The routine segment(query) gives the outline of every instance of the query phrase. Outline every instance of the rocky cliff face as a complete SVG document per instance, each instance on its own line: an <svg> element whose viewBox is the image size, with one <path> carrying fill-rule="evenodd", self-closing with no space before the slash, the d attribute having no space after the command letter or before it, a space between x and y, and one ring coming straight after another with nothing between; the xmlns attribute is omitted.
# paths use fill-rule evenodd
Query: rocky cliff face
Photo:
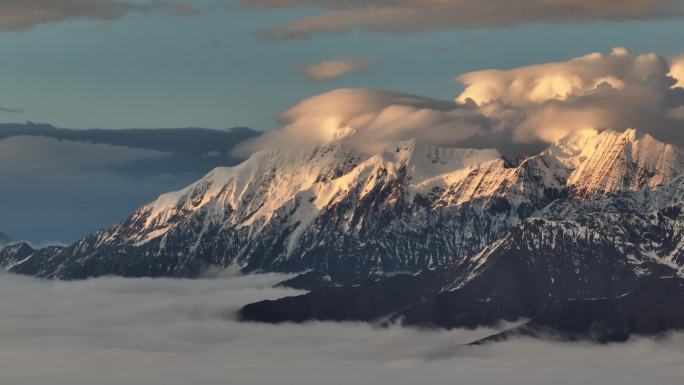
<svg viewBox="0 0 684 385"><path fill-rule="evenodd" d="M244 320L267 322L300 322L312 320L344 320L378 322L393 320L412 325L447 327L473 327L493 324L501 320L532 319L526 326L512 332L532 335L551 330L569 338L589 337L604 341L623 340L633 333L652 334L684 327L684 313L668 310L668 306L676 306L683 292L684 272L684 207L681 203L650 214L594 213L560 221L541 219L528 219L505 237L487 247L480 252L438 268L415 274L385 278L355 286L317 289L302 296L262 302L246 306L240 311Z"/></svg>
<svg viewBox="0 0 684 385"><path fill-rule="evenodd" d="M684 157L681 150L675 146L660 142L648 135L639 134L634 128L623 132L609 131L598 132L593 130L581 131L571 134L546 150L548 154L555 157L572 170L566 184L576 198L589 199L599 195L604 195L621 191L631 191L656 188L667 183L684 172Z"/></svg>

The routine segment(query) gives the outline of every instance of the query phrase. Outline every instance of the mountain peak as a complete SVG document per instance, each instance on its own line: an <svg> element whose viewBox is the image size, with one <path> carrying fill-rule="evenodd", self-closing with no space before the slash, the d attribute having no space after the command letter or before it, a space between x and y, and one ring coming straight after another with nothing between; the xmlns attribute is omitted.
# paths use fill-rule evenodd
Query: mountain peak
<svg viewBox="0 0 684 385"><path fill-rule="evenodd" d="M610 145L618 142L622 144L633 143L642 139L651 140L655 140L649 135L632 128L623 131L619 131L610 129L586 129L576 130L571 132L551 145L549 151L561 161L565 161L568 165L573 167L577 165L576 161L581 160L581 156L587 156L596 149L606 145Z"/></svg>
<svg viewBox="0 0 684 385"><path fill-rule="evenodd" d="M502 159L501 154L495 149L485 149L446 147L439 146L415 139L411 139L387 146L381 155L384 160L404 164L409 167L415 182L428 179L441 175L478 166L485 163Z"/></svg>
<svg viewBox="0 0 684 385"><path fill-rule="evenodd" d="M345 140L337 140L322 146L299 149L274 149L260 151L238 166L217 168L200 180L180 191L163 195L111 229L98 232L70 248L55 251L35 252L34 261L43 258L54 267L40 270L44 276L64 276L120 273L127 274L195 275L205 266L239 266L248 271L296 271L311 269L357 277L394 271L415 271L474 253L507 233L516 225L553 202L560 200L570 203L620 192L655 189L684 173L684 157L681 150L636 131L586 130L572 133L540 154L532 156L515 166L508 164L496 150L443 147L417 140L398 141L371 155L355 151ZM14 271L30 271L32 261L13 266Z"/></svg>
<svg viewBox="0 0 684 385"><path fill-rule="evenodd" d="M588 197L620 191L628 191L654 188L665 184L684 172L684 153L678 147L658 141L650 135L634 129L628 129L623 131L609 130L583 130L573 132L552 145L546 152L558 160L572 171L568 179L568 185L576 197Z"/></svg>

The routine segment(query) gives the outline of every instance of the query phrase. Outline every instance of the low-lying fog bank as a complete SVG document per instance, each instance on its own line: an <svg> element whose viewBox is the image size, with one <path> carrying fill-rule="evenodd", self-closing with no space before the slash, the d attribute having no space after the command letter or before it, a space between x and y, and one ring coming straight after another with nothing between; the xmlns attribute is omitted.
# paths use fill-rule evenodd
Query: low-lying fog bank
<svg viewBox="0 0 684 385"><path fill-rule="evenodd" d="M106 278L79 282L51 282L0 274L0 384L7 385L145 385L149 384L172 385L252 385L418 384L422 385L456 383L475 385L480 384L561 385L572 384L633 385L684 384L684 334L674 334L661 340L637 339L625 344L599 346L585 343L559 343L522 339L476 347L462 345L494 332L490 330L422 331L404 328L376 329L364 324L322 323L278 326L240 323L235 321L235 313L241 305L258 300L297 294L295 290L271 288L284 277L272 275L194 280Z"/></svg>

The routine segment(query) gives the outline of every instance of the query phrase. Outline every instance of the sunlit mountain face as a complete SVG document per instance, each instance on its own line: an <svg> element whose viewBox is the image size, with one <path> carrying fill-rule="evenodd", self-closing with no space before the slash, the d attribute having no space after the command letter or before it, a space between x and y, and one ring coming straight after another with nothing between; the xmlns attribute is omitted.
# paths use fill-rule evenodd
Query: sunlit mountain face
<svg viewBox="0 0 684 385"><path fill-rule="evenodd" d="M684 384L684 153L684 54L681 45L684 1L484 0L307 1L251 0L8 0L0 2L1 79L0 123L0 384L138 385L209 384L445 384L583 384Z"/></svg>
<svg viewBox="0 0 684 385"><path fill-rule="evenodd" d="M298 272L312 269L335 282L354 283L368 277L434 268L471 255L501 239L529 218L555 218L565 202L575 207L622 193L651 192L654 196L664 189L676 190L678 178L684 171L684 158L680 149L633 130L623 132L594 130L573 133L514 166L493 149L467 149L439 147L414 140L398 142L373 155L363 154L340 140L308 150L263 150L236 167L216 169L185 189L161 196L109 230L100 231L71 246L9 253L7 267L10 271L47 277L71 279L105 275L194 277L209 267L237 267L245 272L260 271ZM644 214L677 202L663 193L662 204L644 208Z"/></svg>

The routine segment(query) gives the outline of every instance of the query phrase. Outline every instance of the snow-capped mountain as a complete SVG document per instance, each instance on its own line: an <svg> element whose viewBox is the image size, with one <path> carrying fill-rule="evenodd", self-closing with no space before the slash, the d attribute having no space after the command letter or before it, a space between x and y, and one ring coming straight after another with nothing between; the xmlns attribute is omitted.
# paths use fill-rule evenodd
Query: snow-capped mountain
<svg viewBox="0 0 684 385"><path fill-rule="evenodd" d="M566 183L573 195L579 198L591 198L597 195L603 195L621 191L630 191L655 188L665 184L684 172L684 154L678 147L658 141L649 135L641 134L632 128L623 132L609 130L598 133L594 130L584 130L573 133L562 139L549 148L548 153L573 170Z"/></svg>
<svg viewBox="0 0 684 385"><path fill-rule="evenodd" d="M113 274L127 276L196 276L209 267L236 267L248 272L259 271L314 272L315 279L325 278L325 282L357 282L367 277L434 268L473 255L503 237L532 215L552 218L573 208L622 194L659 194L671 204L673 194L657 192L669 187L679 191L673 180L684 172L684 156L679 149L632 130L622 131L581 131L563 139L540 154L526 158L519 164L510 164L496 150L445 148L414 141L398 142L371 156L356 152L341 141L307 150L272 150L259 152L237 167L219 168L181 191L163 195L111 229L98 232L69 247L34 250L29 247L15 247L0 251L0 264L16 273L70 279ZM650 201L635 195L630 199Z"/></svg>
<svg viewBox="0 0 684 385"><path fill-rule="evenodd" d="M608 341L626 339L631 333L652 334L684 327L684 314L680 311L667 311L684 298L684 204L680 203L650 214L593 213L559 221L531 218L502 238L479 252L435 269L429 269L417 274L396 276L354 286L316 289L306 295L246 305L241 312L243 320L269 322L299 322L313 320L362 321L401 320L404 324L446 327L473 327L493 324L501 320L533 319L521 332L528 334L536 333L548 327L557 332Z"/></svg>

